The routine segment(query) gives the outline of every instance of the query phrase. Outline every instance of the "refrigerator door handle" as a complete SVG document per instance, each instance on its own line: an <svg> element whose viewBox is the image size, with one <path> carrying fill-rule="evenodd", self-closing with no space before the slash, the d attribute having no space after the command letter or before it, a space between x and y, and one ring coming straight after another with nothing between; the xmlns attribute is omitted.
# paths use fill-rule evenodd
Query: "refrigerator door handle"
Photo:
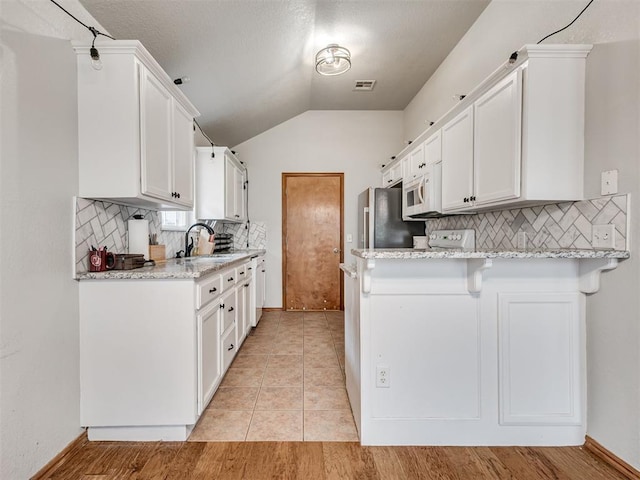
<svg viewBox="0 0 640 480"><path fill-rule="evenodd" d="M368 227L369 207L363 207L363 246L364 248L368 248L370 247L368 241Z"/></svg>

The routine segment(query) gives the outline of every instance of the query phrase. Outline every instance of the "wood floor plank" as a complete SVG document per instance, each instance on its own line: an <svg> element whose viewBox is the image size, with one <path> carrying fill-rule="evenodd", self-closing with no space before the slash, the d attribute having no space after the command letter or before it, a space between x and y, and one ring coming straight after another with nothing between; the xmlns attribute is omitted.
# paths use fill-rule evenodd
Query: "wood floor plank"
<svg viewBox="0 0 640 480"><path fill-rule="evenodd" d="M511 478L510 474L493 454L489 451L485 449L481 454L475 454L476 451L483 447L450 447L443 450L443 454L448 458L449 462L450 468L455 471L460 479L494 480L498 479L502 480Z"/></svg>
<svg viewBox="0 0 640 480"><path fill-rule="evenodd" d="M227 442L210 443L190 442L151 443L132 442L87 442L46 473L51 480L159 480L248 479L252 480L273 479L328 480L341 479L421 480L625 480L623 476L581 447L552 447L540 448L518 447L363 447L356 443L322 442Z"/></svg>
<svg viewBox="0 0 640 480"><path fill-rule="evenodd" d="M168 474L174 460L177 456L184 444L183 442L157 442L155 449L140 470L133 473L130 478L132 480L165 480Z"/></svg>
<svg viewBox="0 0 640 480"><path fill-rule="evenodd" d="M553 448L538 448L539 453L545 456L554 464L573 479L579 480L598 480L602 479L621 480L626 480L625 476L610 467L589 452L580 447L574 447L561 449Z"/></svg>
<svg viewBox="0 0 640 480"><path fill-rule="evenodd" d="M198 442L184 442L168 469L168 473L165 477L167 480L172 479L187 479L191 478L192 473L203 454L204 451L207 444Z"/></svg>
<svg viewBox="0 0 640 480"><path fill-rule="evenodd" d="M521 480L540 480L544 479L557 480L571 480L568 476L549 461L546 457L536 454L536 450L529 447L492 447L491 450L500 460L516 479Z"/></svg>
<svg viewBox="0 0 640 480"><path fill-rule="evenodd" d="M407 478L396 452L397 450L393 447L379 446L381 447L366 447L371 453L378 473L381 479L388 480L403 480Z"/></svg>
<svg viewBox="0 0 640 480"><path fill-rule="evenodd" d="M518 480L492 452L489 447L468 447L467 450L472 460L476 465L478 469L490 478L504 480Z"/></svg>
<svg viewBox="0 0 640 480"><path fill-rule="evenodd" d="M363 448L357 443L335 442L324 442L323 447L326 480L361 479L375 480L380 478L377 471L373 457L369 450Z"/></svg>

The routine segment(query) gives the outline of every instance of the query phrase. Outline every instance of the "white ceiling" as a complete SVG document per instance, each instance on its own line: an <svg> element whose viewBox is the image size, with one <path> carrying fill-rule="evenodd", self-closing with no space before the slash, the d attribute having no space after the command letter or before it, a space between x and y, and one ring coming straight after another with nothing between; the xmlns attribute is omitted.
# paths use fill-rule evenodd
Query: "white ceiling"
<svg viewBox="0 0 640 480"><path fill-rule="evenodd" d="M307 110L402 110L407 105L488 4L490 0L363 0L357 1L289 0L80 0L90 13L117 39L139 39L172 78L187 76L192 80L180 87L202 114L198 122L216 144L233 146ZM338 43L352 52L352 69L343 76L322 77L314 71L314 54L329 43ZM372 92L352 92L356 80L378 80Z"/></svg>

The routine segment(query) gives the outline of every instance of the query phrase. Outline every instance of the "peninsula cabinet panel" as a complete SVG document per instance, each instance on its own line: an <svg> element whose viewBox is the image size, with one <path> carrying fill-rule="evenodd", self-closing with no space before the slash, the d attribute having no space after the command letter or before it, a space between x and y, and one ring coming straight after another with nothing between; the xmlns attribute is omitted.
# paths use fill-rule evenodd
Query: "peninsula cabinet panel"
<svg viewBox="0 0 640 480"><path fill-rule="evenodd" d="M505 425L551 425L580 424L582 420L580 365L581 361L580 340L583 335L580 294L575 293L499 293L499 358L500 424Z"/></svg>
<svg viewBox="0 0 640 480"><path fill-rule="evenodd" d="M395 295L391 296L373 296L371 300L371 310L377 313L371 318L372 355L376 360L376 369L384 367L389 369L389 388L377 388L373 391L372 418L434 419L478 419L480 412L480 376L479 321L477 300L469 295ZM406 340L409 334L413 339L420 338L420 348L416 348L415 342ZM397 322L388 322L389 318L396 318Z"/></svg>

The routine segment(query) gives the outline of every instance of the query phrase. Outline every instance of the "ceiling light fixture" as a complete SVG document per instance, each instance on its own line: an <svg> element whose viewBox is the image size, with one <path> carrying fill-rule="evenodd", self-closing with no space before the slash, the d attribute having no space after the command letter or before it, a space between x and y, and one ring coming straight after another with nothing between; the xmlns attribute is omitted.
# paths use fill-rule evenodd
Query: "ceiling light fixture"
<svg viewBox="0 0 640 480"><path fill-rule="evenodd" d="M320 75L331 76L338 75L347 72L351 67L351 56L349 50L336 44L329 44L328 46L320 50L316 55L316 70Z"/></svg>

